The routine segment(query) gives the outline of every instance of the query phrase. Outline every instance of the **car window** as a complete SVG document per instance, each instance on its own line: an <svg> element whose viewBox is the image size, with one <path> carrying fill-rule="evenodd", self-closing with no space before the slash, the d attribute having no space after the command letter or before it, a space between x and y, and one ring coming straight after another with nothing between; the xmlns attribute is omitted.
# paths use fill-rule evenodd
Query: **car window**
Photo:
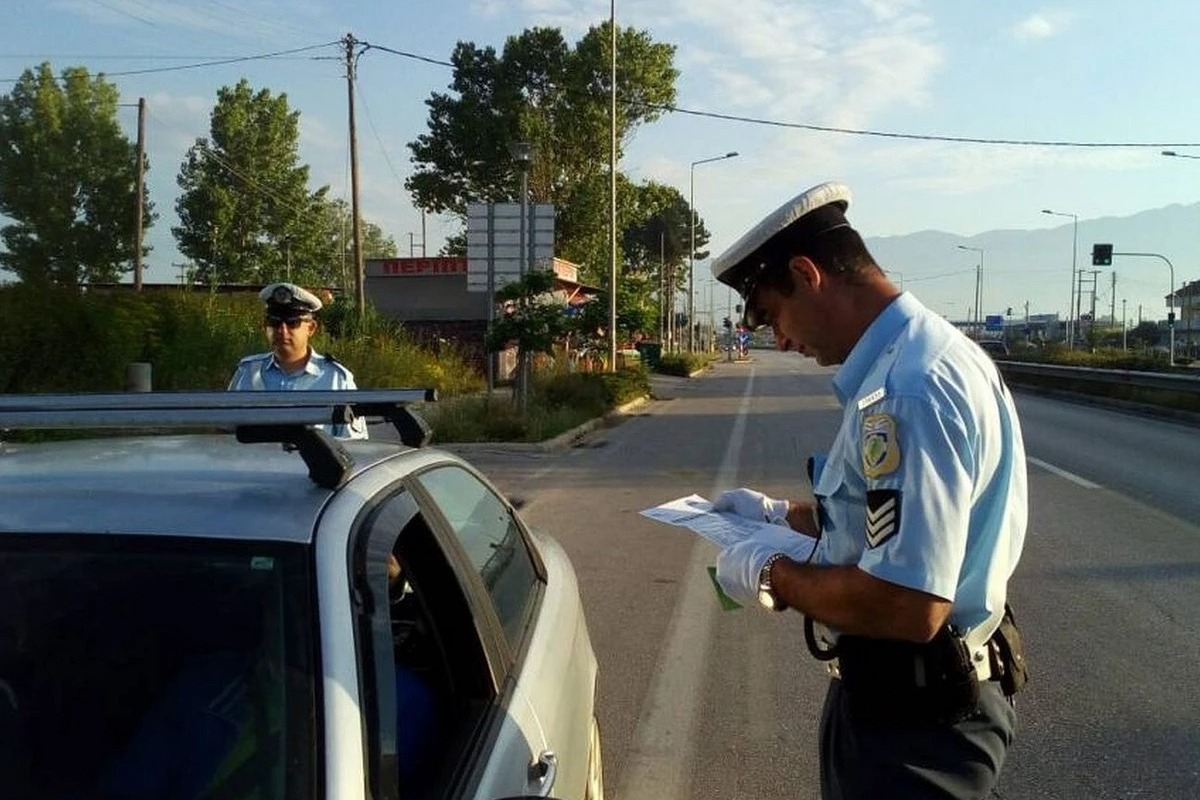
<svg viewBox="0 0 1200 800"><path fill-rule="evenodd" d="M359 639L364 722L367 729L367 763L372 796L384 799L443 797L447 781L477 752L479 724L493 704L503 702L495 688L504 678L503 665L490 663L479 629L499 632L484 599L474 606L466 594L483 595L473 578L465 589L445 552L410 494L403 490L380 501L356 534L354 544L354 593L370 599L360 620ZM473 609L482 609L488 620L473 618Z"/></svg>
<svg viewBox="0 0 1200 800"><path fill-rule="evenodd" d="M536 572L518 523L504 502L473 474L459 467L447 466L424 472L418 478L450 525L472 564L478 572L492 600L508 641L514 650L518 650L528 618L536 588Z"/></svg>
<svg viewBox="0 0 1200 800"><path fill-rule="evenodd" d="M303 545L231 543L127 537L57 537L40 535L0 540L0 769L6 797L254 797L270 800L313 797L316 766L314 731L318 711L312 665L314 622L307 585L307 556Z"/></svg>

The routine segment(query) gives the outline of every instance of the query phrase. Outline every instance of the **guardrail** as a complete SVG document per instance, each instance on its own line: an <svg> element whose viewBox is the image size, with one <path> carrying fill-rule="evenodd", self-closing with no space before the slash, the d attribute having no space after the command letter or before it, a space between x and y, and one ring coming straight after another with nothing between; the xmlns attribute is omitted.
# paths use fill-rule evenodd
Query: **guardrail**
<svg viewBox="0 0 1200 800"><path fill-rule="evenodd" d="M1062 365L998 360L997 364L1006 376L1029 375L1074 380L1085 380L1109 384L1117 384L1149 389L1158 389L1191 393L1200 393L1200 375L1195 376L1172 373L1161 373L1125 370L1101 369Z"/></svg>
<svg viewBox="0 0 1200 800"><path fill-rule="evenodd" d="M1200 413L1200 375L1193 375L1095 368L1002 360L997 360L997 365L1010 385L1043 389L1111 400L1121 403L1186 412L1190 414Z"/></svg>

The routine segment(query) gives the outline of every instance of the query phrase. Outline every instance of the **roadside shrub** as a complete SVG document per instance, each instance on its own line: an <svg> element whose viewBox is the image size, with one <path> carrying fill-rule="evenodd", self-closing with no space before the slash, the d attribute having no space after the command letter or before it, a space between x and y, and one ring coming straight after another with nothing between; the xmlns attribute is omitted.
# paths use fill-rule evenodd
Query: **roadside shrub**
<svg viewBox="0 0 1200 800"><path fill-rule="evenodd" d="M269 349L262 325L262 305L254 294L228 294L186 289L137 293L125 289L89 291L15 284L0 289L0 393L121 391L127 364L139 361L152 363L155 390L223 390L241 357ZM442 347L436 355L417 345L398 323L371 311L360 325L343 321L327 327L325 319L312 345L318 352L332 354L350 368L363 388L434 387L446 396L477 391L484 382L456 347Z"/></svg>
<svg viewBox="0 0 1200 800"><path fill-rule="evenodd" d="M664 374L686 377L694 372L707 366L712 360L711 355L696 353L664 353L661 358L657 371Z"/></svg>
<svg viewBox="0 0 1200 800"><path fill-rule="evenodd" d="M601 373L571 373L559 372L547 377L540 376L535 380L534 387L535 395L539 402L549 408L566 407L585 409L596 416L610 408L609 392Z"/></svg>
<svg viewBox="0 0 1200 800"><path fill-rule="evenodd" d="M649 374L641 365L616 371L612 373L603 373L601 377L606 389L606 397L609 409L650 394Z"/></svg>

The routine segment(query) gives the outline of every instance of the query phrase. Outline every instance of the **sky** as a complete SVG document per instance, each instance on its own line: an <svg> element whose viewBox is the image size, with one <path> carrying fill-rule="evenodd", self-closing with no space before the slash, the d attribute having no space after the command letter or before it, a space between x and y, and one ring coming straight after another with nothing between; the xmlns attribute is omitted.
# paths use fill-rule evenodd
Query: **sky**
<svg viewBox="0 0 1200 800"><path fill-rule="evenodd" d="M1200 156L1200 104L1193 103L1189 78L1200 73L1200 2L1176 0L1145 4L1099 0L981 2L977 0L738 0L615 0L616 21L676 47L678 109L636 132L619 166L634 179L665 182L694 197L717 255L763 216L812 185L835 179L852 188L851 221L867 239L936 230L971 239L989 231L1064 227L1064 236L1047 238L1063 264L1053 276L1041 268L1026 275L1016 254L988 254L984 313L1030 301L1032 313L1066 312L1072 218L1040 213L1049 208L1085 222L1200 200L1200 160L1161 156L1163 148ZM24 70L48 59L57 71L72 64L107 73L122 93L121 123L135 139L137 98L147 99L148 186L160 218L148 234L147 282L177 281L182 258L171 239L178 168L194 139L205 136L217 89L246 77L254 87L284 93L301 116L301 158L310 165L313 187L328 183L334 196L350 196L346 83L338 40L350 33L360 40L419 58L369 49L358 62L360 197L364 216L394 237L403 255L421 252L423 222L402 184L410 171L408 143L427 130L425 100L453 80L447 60L459 40L502 49L506 37L533 26L560 27L570 43L610 16L610 0L82 0L5 0L0 41L0 93ZM976 253L949 248L903 268L906 287L947 316L974 292ZM1167 282L1150 263L1122 275L1121 299L1163 311ZM1177 284L1200 278L1200 244L1172 250ZM424 220L425 251L434 255L459 221L431 215ZM707 263L696 266L697 308L730 302L723 287L713 291ZM207 67L202 62L300 49L304 52ZM732 151L739 156L692 167L693 162ZM1028 145L950 141L946 138L1041 143ZM1078 266L1091 265L1082 240Z"/></svg>

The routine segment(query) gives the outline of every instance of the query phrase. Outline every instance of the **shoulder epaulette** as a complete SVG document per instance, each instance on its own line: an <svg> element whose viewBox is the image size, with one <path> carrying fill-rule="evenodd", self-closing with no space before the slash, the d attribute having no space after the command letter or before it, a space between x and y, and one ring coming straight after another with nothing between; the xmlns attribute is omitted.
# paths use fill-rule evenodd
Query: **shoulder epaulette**
<svg viewBox="0 0 1200 800"><path fill-rule="evenodd" d="M254 354L244 357L239 361L239 365L251 363L257 361L268 359L272 354L271 352Z"/></svg>

